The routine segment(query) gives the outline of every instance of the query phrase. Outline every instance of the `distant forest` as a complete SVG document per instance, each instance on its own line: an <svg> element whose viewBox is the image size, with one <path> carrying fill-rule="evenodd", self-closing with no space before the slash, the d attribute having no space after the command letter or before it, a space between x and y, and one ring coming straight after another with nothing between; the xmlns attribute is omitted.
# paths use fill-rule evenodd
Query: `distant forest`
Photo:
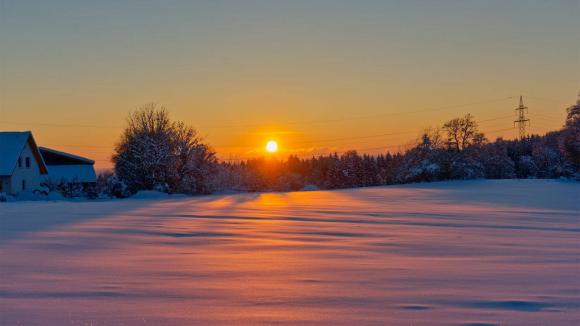
<svg viewBox="0 0 580 326"><path fill-rule="evenodd" d="M568 116L564 129L541 136L534 135L518 140L506 140L499 138L490 142L478 129L477 123L471 115L449 121L440 128L431 129L423 134L414 147L402 153L390 153L375 155L360 154L353 150L340 155L336 154L303 159L293 156L282 162L263 159L255 159L233 164L222 163L219 167L219 184L223 185L221 189L232 189L244 191L287 191L307 188L334 189L449 180L480 179L551 178L568 177L578 179L580 168L580 105L568 108Z"/></svg>
<svg viewBox="0 0 580 326"><path fill-rule="evenodd" d="M567 108L567 117L561 130L550 132L544 135L533 135L516 140L506 140L501 138L491 141L479 130L477 122L470 114L449 121L439 127L428 129L407 151L374 155L360 154L353 150L340 154L323 155L304 159L293 155L284 160L260 158L237 162L219 162L210 146L204 143L193 128L179 122L172 122L166 110L152 105L141 108L130 115L127 126L117 146L113 159L115 165L114 174L100 175L96 191L101 196L127 197L141 190L155 190L169 193L208 194L213 192L240 191L250 192L334 189L448 180L534 178L568 178L580 180L580 103Z"/></svg>

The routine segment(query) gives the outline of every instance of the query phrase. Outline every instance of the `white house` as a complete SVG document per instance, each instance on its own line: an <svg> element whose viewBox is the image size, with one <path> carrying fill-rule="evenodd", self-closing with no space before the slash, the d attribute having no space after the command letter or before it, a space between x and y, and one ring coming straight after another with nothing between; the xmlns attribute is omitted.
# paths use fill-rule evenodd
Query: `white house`
<svg viewBox="0 0 580 326"><path fill-rule="evenodd" d="M72 184L91 185L96 183L96 174L93 166L95 161L89 159L43 147L38 147L30 131L24 132L0 132L0 191L12 195L16 195L23 192L32 192L40 188L42 184L46 182Z"/></svg>
<svg viewBox="0 0 580 326"><path fill-rule="evenodd" d="M31 132L0 132L0 192L15 195L22 192L31 192L40 188L42 177L47 175L48 171Z"/></svg>

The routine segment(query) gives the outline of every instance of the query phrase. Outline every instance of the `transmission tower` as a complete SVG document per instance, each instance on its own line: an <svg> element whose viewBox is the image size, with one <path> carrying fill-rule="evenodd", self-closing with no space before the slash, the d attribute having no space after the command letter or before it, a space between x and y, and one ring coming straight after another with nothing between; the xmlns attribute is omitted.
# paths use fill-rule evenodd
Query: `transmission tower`
<svg viewBox="0 0 580 326"><path fill-rule="evenodd" d="M517 123L519 130L519 138L520 140L524 139L527 135L526 130L526 126L529 125L530 119L526 118L526 113L528 112L528 108L523 104L523 99L521 95L520 98L519 106L515 109L516 113L518 119L514 121L514 125Z"/></svg>

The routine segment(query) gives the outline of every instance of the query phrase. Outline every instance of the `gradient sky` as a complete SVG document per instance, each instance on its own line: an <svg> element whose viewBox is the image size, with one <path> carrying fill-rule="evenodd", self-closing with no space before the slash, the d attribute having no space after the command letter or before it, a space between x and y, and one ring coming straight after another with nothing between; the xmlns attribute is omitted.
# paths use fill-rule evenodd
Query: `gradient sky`
<svg viewBox="0 0 580 326"><path fill-rule="evenodd" d="M108 159L129 110L153 101L169 109L173 118L193 124L223 159L259 156L268 138L278 139L283 154L307 155L354 149L374 153L409 143L422 129L471 111L481 121L481 129L492 138L502 135L511 139L517 132L512 128L517 96L523 94L532 119L531 132L541 133L561 126L567 106L575 103L580 85L580 1L388 1L384 0L238 1L54 1L0 0L0 130L32 130L39 144L97 159L97 168L110 166Z"/></svg>

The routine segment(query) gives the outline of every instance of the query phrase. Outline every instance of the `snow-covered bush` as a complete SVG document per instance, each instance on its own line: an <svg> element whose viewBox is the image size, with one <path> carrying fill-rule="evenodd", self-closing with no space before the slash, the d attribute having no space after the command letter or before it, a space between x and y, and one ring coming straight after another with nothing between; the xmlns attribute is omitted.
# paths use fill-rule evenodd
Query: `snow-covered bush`
<svg viewBox="0 0 580 326"><path fill-rule="evenodd" d="M97 194L96 186L86 183L77 182L74 180L52 180L50 179L43 182L41 188L34 191L35 195L40 196L46 196L52 193L56 193L60 194L63 198L82 198L93 199L97 198L98 192Z"/></svg>
<svg viewBox="0 0 580 326"><path fill-rule="evenodd" d="M460 156L451 162L451 179L459 179L463 180L476 179L484 178L485 175L483 166L480 162Z"/></svg>
<svg viewBox="0 0 580 326"><path fill-rule="evenodd" d="M537 177L538 169L532 157L528 155L525 155L521 156L518 162L518 169L521 178L533 178Z"/></svg>
<svg viewBox="0 0 580 326"><path fill-rule="evenodd" d="M116 198L125 198L130 196L133 194L129 190L125 182L121 180L115 175L110 175L106 180L102 189L100 193L106 196Z"/></svg>
<svg viewBox="0 0 580 326"><path fill-rule="evenodd" d="M172 122L167 111L163 107L157 108L153 103L133 112L127 119L127 126L117 146L113 158L116 176L127 186L127 191L134 193L140 190L159 190L170 193L175 192L192 194L207 193L211 191L210 180L215 171L217 160L213 151L201 139L194 129L180 122Z"/></svg>
<svg viewBox="0 0 580 326"><path fill-rule="evenodd" d="M487 146L483 147L478 151L477 156L480 161L483 165L485 173L485 177L489 179L507 179L516 177L514 161L509 157L507 147L508 149L508 144L500 138L494 143L488 144Z"/></svg>

